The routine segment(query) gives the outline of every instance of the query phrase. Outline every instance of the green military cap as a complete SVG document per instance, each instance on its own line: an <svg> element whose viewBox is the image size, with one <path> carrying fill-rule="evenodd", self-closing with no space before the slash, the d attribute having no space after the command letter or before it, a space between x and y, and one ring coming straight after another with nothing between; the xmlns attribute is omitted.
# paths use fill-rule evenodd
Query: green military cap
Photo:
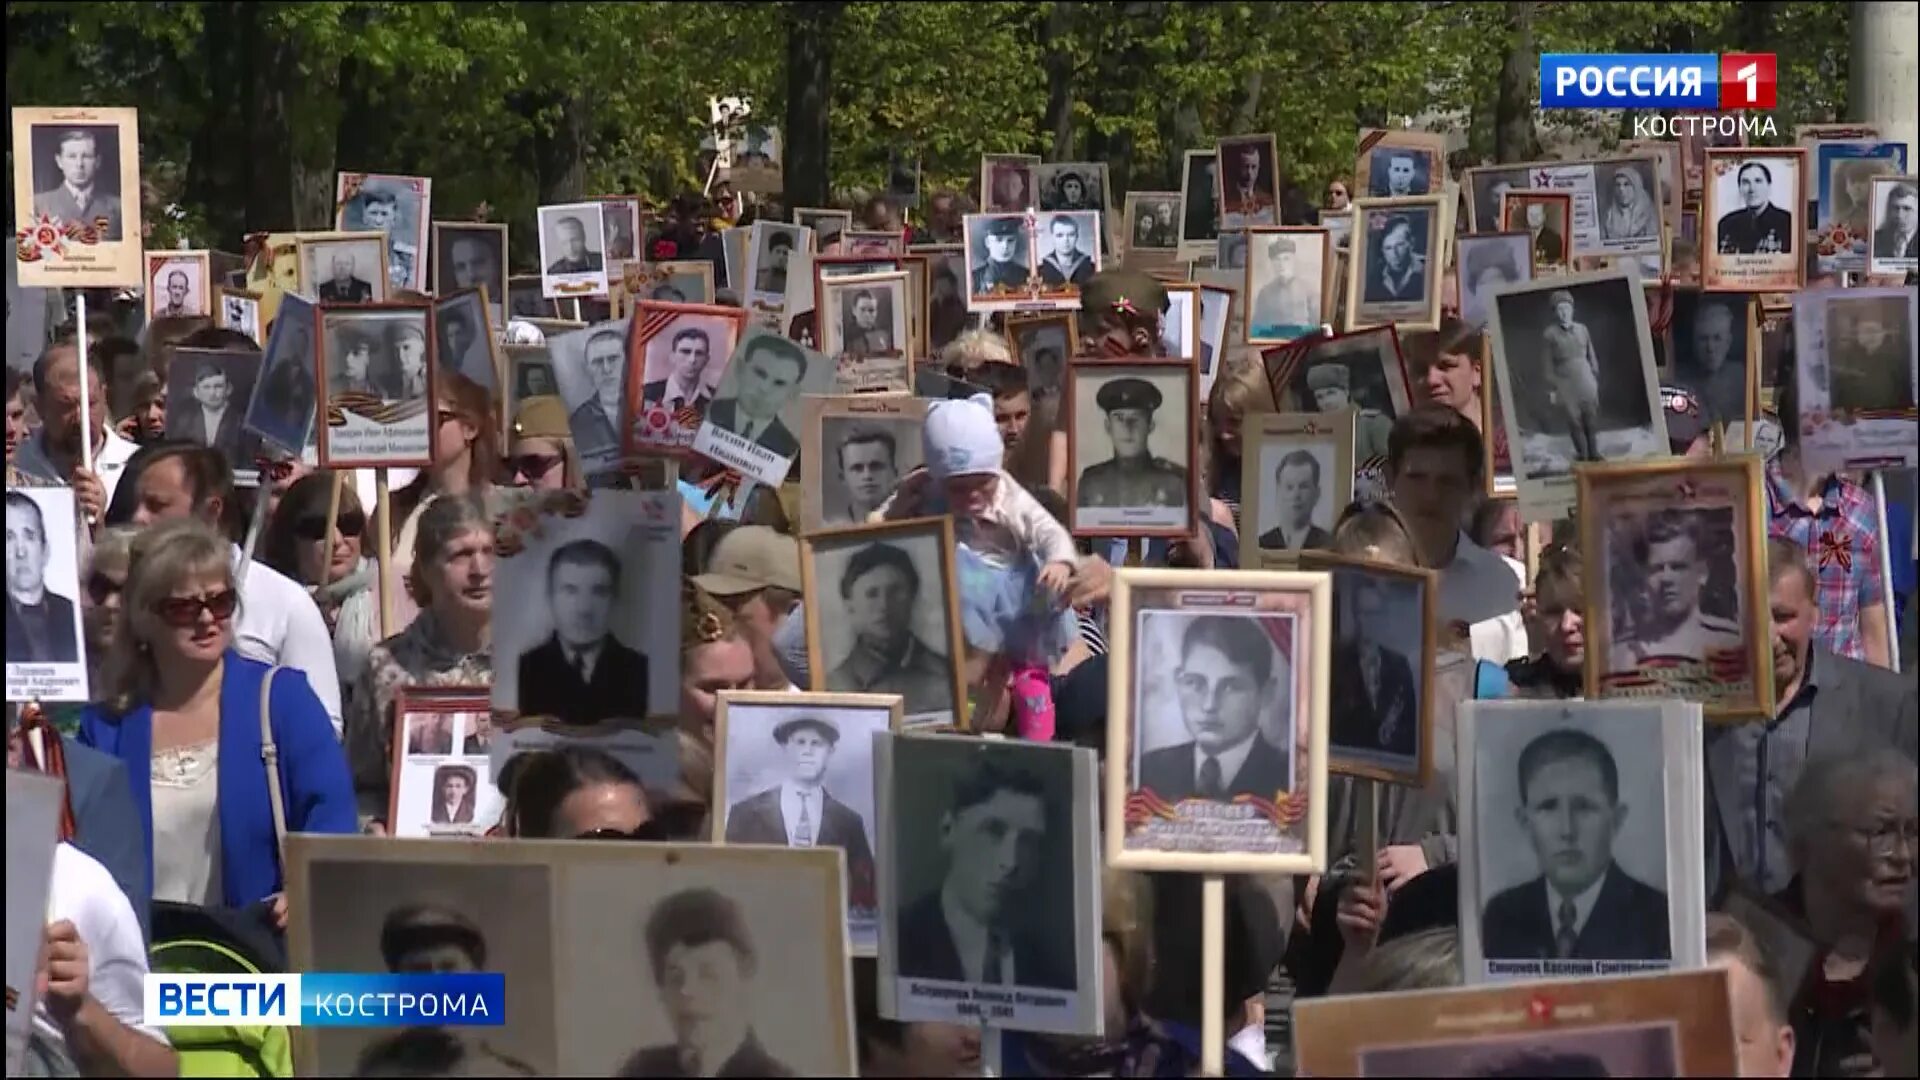
<svg viewBox="0 0 1920 1080"><path fill-rule="evenodd" d="M997 237L1018 235L1023 226L1023 220L1019 215L993 218L987 225L986 230L987 235Z"/></svg>
<svg viewBox="0 0 1920 1080"><path fill-rule="evenodd" d="M1120 378L1109 382L1101 387L1096 396L1096 404L1103 410L1109 412L1119 409L1138 409L1150 412L1158 409L1164 400L1161 392L1150 382L1137 378Z"/></svg>
<svg viewBox="0 0 1920 1080"><path fill-rule="evenodd" d="M1343 390L1350 389L1350 371L1345 364L1337 362L1328 362L1310 368L1306 376L1309 389L1315 391L1333 386Z"/></svg>
<svg viewBox="0 0 1920 1080"><path fill-rule="evenodd" d="M1081 308L1087 313L1107 313L1124 301L1139 315L1144 316L1166 311L1168 303L1166 289L1162 283L1150 275L1138 270L1115 269L1096 272L1081 286Z"/></svg>

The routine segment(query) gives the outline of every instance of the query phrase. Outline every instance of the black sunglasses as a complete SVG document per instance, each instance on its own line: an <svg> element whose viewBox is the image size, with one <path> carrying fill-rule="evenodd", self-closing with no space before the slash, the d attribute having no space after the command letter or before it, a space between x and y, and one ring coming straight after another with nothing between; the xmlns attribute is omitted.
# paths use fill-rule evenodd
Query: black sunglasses
<svg viewBox="0 0 1920 1080"><path fill-rule="evenodd" d="M187 628L197 625L201 611L208 613L216 623L224 622L232 617L237 607L238 595L233 589L227 588L213 593L195 597L170 597L160 600L155 606L155 611L164 623L175 628Z"/></svg>
<svg viewBox="0 0 1920 1080"><path fill-rule="evenodd" d="M538 480L564 461L563 455L529 454L521 454L506 459L511 475L523 475L530 480Z"/></svg>
<svg viewBox="0 0 1920 1080"><path fill-rule="evenodd" d="M104 574L94 573L88 579L86 585L89 597L94 605L103 605L124 592L124 582L114 580Z"/></svg>
<svg viewBox="0 0 1920 1080"><path fill-rule="evenodd" d="M604 840L650 842L663 842L669 839L663 826L657 819L651 819L633 830L625 831L609 828L595 829L572 838L578 840Z"/></svg>
<svg viewBox="0 0 1920 1080"><path fill-rule="evenodd" d="M294 533L301 539L314 542L325 541L328 523L324 514L312 514L298 517L294 523ZM350 539L360 537L366 526L366 514L360 510L349 510L341 513L336 520L335 525L339 536Z"/></svg>

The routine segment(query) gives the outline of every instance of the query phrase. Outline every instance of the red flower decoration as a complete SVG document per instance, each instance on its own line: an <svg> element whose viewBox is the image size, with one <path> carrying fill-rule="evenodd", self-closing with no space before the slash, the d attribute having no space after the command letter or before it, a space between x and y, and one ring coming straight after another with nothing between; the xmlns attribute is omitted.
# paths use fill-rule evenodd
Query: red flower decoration
<svg viewBox="0 0 1920 1080"><path fill-rule="evenodd" d="M652 248L652 256L654 261L670 260L678 255L678 245L672 240L661 239L656 241Z"/></svg>
<svg viewBox="0 0 1920 1080"><path fill-rule="evenodd" d="M1555 1012L1555 1005L1552 999L1544 995L1536 995L1528 1002L1528 1014L1530 1019L1536 1022L1547 1023L1553 1020Z"/></svg>

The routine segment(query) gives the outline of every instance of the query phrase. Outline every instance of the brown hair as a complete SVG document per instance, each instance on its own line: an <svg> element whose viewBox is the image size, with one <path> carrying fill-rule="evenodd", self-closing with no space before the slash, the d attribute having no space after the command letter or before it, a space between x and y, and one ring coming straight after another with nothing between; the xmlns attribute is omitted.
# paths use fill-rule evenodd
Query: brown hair
<svg viewBox="0 0 1920 1080"><path fill-rule="evenodd" d="M103 667L107 703L116 714L123 714L151 701L158 682L158 665L151 643L167 632L155 609L159 602L168 598L176 585L202 577L220 576L226 588L233 588L229 543L197 518L183 518L158 523L135 537L131 543L121 608L112 646Z"/></svg>
<svg viewBox="0 0 1920 1080"><path fill-rule="evenodd" d="M1789 574L1800 575L1809 599L1817 596L1817 579L1807 560L1807 552L1802 546L1792 540L1781 537L1770 537L1767 543L1768 582L1770 587Z"/></svg>
<svg viewBox="0 0 1920 1080"><path fill-rule="evenodd" d="M1479 481L1483 465L1484 446L1480 432L1469 419L1447 406L1429 404L1416 407L1395 422L1388 440L1388 475L1397 475L1407 455L1417 449L1442 449L1457 452L1467 464L1469 480Z"/></svg>
<svg viewBox="0 0 1920 1080"><path fill-rule="evenodd" d="M1705 931L1707 957L1710 964L1731 961L1744 965L1760 982L1769 1019L1773 1024L1783 1026L1789 1023L1785 989L1780 983L1779 976L1757 938L1740 918L1726 912L1710 912L1706 914Z"/></svg>
<svg viewBox="0 0 1920 1080"><path fill-rule="evenodd" d="M436 564L447 544L469 531L477 530L492 533L492 520L478 494L469 493L465 495L447 495L434 499L421 513L416 531L412 563L409 573L409 587L417 603L425 608L432 600L428 569Z"/></svg>
<svg viewBox="0 0 1920 1080"><path fill-rule="evenodd" d="M1567 610L1580 611L1584 606L1585 590L1582 557L1578 548L1572 545L1557 544L1548 547L1541 552L1534 585L1537 604L1541 611L1560 605Z"/></svg>

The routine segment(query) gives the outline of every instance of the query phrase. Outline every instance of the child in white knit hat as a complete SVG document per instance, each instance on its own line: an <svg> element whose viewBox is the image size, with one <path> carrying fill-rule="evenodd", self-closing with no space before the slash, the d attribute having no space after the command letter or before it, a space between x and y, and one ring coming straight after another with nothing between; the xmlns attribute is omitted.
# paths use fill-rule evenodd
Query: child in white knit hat
<svg viewBox="0 0 1920 1080"><path fill-rule="evenodd" d="M1048 672L1077 637L1077 621L1063 599L1079 557L1070 533L1002 467L1004 449L988 395L931 403L922 433L926 468L907 477L877 515L888 520L951 514L959 551L959 603L968 644L981 651L998 654L1011 669L1016 716L1023 739L1051 739L1053 722Z"/></svg>

